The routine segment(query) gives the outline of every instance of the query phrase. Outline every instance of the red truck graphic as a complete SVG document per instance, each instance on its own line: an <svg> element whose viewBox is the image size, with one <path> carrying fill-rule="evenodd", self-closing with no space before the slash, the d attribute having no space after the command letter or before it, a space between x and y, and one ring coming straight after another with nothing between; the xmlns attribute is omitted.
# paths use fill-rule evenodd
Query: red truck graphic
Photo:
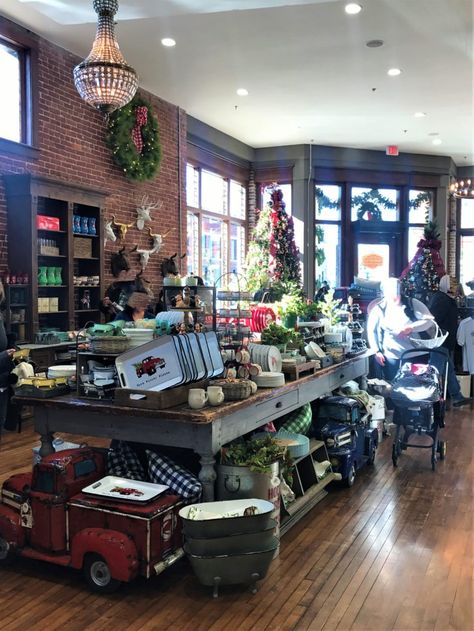
<svg viewBox="0 0 474 631"><path fill-rule="evenodd" d="M166 363L164 359L150 356L145 358L139 363L135 364L136 373L138 378L142 377L145 373L150 376L157 372L157 367L162 369L165 367Z"/></svg>
<svg viewBox="0 0 474 631"><path fill-rule="evenodd" d="M175 495L163 496L146 503L134 503L121 498L113 499L85 495L80 490L105 476L105 453L99 450L87 447L63 451L47 456L33 468L33 472L13 475L2 484L0 508L0 565L12 562L17 555L83 570L86 581L95 592L111 592L123 582L129 582L139 575L147 577L159 573L183 556L181 526L178 512L183 502Z"/></svg>

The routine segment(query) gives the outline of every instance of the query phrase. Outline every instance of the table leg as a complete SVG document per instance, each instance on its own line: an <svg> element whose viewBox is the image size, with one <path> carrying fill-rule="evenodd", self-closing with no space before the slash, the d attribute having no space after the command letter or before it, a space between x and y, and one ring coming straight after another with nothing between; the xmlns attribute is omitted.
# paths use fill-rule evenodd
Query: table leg
<svg viewBox="0 0 474 631"><path fill-rule="evenodd" d="M54 435L53 433L44 433L46 434L41 434L40 438L41 442L41 446L39 452L39 454L42 458L55 452L53 445L53 441Z"/></svg>
<svg viewBox="0 0 474 631"><path fill-rule="evenodd" d="M201 469L198 475L198 477L203 486L203 501L207 502L214 501L215 497L214 488L215 482L217 475L215 469L215 458L213 454L209 452L205 453L199 453L200 459Z"/></svg>

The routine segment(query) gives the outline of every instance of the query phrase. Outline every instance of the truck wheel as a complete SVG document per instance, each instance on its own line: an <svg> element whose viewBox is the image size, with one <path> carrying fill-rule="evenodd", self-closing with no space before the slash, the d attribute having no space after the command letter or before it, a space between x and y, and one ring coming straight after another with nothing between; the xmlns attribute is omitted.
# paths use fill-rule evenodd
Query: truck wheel
<svg viewBox="0 0 474 631"><path fill-rule="evenodd" d="M345 480L345 485L349 488L353 486L355 480L356 474L355 464L352 464L350 472L348 476Z"/></svg>
<svg viewBox="0 0 474 631"><path fill-rule="evenodd" d="M121 582L113 578L111 574L110 569L106 561L100 556L96 554L88 554L85 559L83 569L85 578L90 588L95 592L110 593L114 591L120 586Z"/></svg>
<svg viewBox="0 0 474 631"><path fill-rule="evenodd" d="M10 565L14 560L15 555L12 547L9 542L4 539L5 538L0 537L0 565Z"/></svg>

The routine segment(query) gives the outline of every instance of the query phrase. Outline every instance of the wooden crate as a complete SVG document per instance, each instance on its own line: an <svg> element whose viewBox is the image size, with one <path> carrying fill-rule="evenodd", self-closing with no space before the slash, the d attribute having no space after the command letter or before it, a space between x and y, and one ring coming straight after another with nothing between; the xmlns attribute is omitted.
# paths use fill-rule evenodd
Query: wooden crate
<svg viewBox="0 0 474 631"><path fill-rule="evenodd" d="M74 256L82 258L92 258L92 239L86 238L74 237L73 244L74 242Z"/></svg>
<svg viewBox="0 0 474 631"><path fill-rule="evenodd" d="M115 403L123 406L147 409L165 409L177 406L187 402L189 389L194 388L207 388L207 380L195 383L189 384L156 392L155 391L140 389L116 388L115 393ZM133 395L140 395L144 398L135 399L130 397Z"/></svg>
<svg viewBox="0 0 474 631"><path fill-rule="evenodd" d="M282 367L282 371L289 380L292 381L299 379L300 377L315 373L316 371L320 369L320 361L311 361L298 364L287 364L283 363Z"/></svg>

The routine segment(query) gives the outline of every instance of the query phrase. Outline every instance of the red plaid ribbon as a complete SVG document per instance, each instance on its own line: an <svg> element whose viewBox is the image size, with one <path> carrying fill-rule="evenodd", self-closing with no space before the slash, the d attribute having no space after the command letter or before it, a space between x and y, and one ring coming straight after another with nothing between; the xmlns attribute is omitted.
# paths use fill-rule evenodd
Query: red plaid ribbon
<svg viewBox="0 0 474 631"><path fill-rule="evenodd" d="M143 140L141 130L141 128L147 124L147 118L148 110L146 106L137 106L135 112L136 121L135 125L132 130L132 139L138 153L141 153L143 149Z"/></svg>

